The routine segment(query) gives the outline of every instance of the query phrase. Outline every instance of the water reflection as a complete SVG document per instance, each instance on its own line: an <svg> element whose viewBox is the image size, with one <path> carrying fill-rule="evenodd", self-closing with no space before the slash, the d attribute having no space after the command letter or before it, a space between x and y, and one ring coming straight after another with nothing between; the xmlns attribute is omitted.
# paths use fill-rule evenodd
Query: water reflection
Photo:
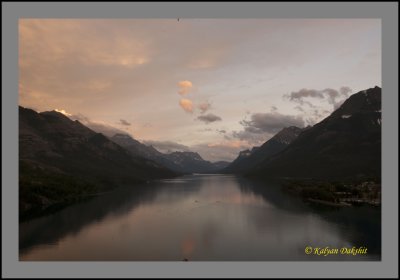
<svg viewBox="0 0 400 280"><path fill-rule="evenodd" d="M239 178L240 189L245 192L252 192L263 197L263 199L272 203L281 209L298 212L311 213L329 222L334 224L339 231L341 235L346 237L354 246L359 247L368 245L368 252L379 257L381 253L381 213L380 208L367 206L349 207L335 207L303 202L300 198L293 197L289 197L283 192L279 185L279 181L269 180L271 181L250 181L244 178ZM316 246L320 246L323 244L316 244L313 242Z"/></svg>
<svg viewBox="0 0 400 280"><path fill-rule="evenodd" d="M263 260L326 260L320 257L316 259L303 253L305 246L324 246L350 247L359 243L372 249L369 259L380 259L380 212L370 208L349 208L337 210L315 209L296 198L290 197L281 192L277 182L257 182L238 177L226 175L197 175L159 181L133 188L125 188L80 204L73 205L53 214L28 221L20 223L20 260L93 260L180 261L184 259L193 260L238 260L242 261ZM348 256L330 256L328 260L360 260L360 257Z"/></svg>

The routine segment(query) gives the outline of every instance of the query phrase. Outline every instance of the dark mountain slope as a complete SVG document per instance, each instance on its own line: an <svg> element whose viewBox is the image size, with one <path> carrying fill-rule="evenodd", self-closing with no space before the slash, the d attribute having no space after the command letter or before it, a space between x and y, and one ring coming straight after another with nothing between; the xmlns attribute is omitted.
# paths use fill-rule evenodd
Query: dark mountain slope
<svg viewBox="0 0 400 280"><path fill-rule="evenodd" d="M110 139L114 142L125 148L127 150L134 156L140 156L151 160L169 169L179 173L183 173L183 171L179 165L177 165L172 161L168 159L166 155L160 152L153 147L141 143L133 138L129 135L125 134L116 134Z"/></svg>
<svg viewBox="0 0 400 280"><path fill-rule="evenodd" d="M101 134L93 131L83 125L78 121L73 121L62 114L54 111L38 113L30 109L19 107L19 141L20 181L21 193L32 195L32 191L38 191L36 198L40 197L41 201L54 200L61 200L65 197L79 194L92 192L101 188L107 188L122 184L130 184L156 178L169 177L174 175L174 173L154 162L139 156L134 157L127 151Z"/></svg>
<svg viewBox="0 0 400 280"><path fill-rule="evenodd" d="M251 151L247 150L240 152L239 156L227 167L222 171L225 173L246 173L267 158L280 152L284 149L301 133L302 129L294 126L292 126L283 129L274 136L259 147L254 147Z"/></svg>
<svg viewBox="0 0 400 280"><path fill-rule="evenodd" d="M365 178L369 177L380 178L381 174L381 88L375 87L352 95L335 111L327 118L300 134L286 149L272 157L265 160L248 172L249 175L277 176L305 178L328 178L332 179L345 178Z"/></svg>

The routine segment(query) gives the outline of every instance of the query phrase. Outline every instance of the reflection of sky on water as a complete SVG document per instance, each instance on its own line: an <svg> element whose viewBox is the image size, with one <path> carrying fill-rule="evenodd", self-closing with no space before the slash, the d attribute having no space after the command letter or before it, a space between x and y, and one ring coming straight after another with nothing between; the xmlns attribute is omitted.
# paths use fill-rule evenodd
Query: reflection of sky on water
<svg viewBox="0 0 400 280"><path fill-rule="evenodd" d="M22 260L133 260L154 261L163 260L180 261L186 258L191 260L307 260L311 257L304 254L304 248L308 246L353 247L355 238L369 233L363 232L364 226L371 227L373 236L380 228L374 223L359 222L357 217L370 210L352 208L326 211L312 209L296 198L289 198L273 185L266 192L258 183L231 176L186 176L175 180L161 181L143 186L147 191L121 190L110 195L96 198L87 202L72 206L51 215L39 218L20 224L20 256ZM342 224L340 217L348 215L353 218L353 223L349 223L350 217ZM358 258L338 256L337 259L355 260ZM363 239L369 243L375 236Z"/></svg>

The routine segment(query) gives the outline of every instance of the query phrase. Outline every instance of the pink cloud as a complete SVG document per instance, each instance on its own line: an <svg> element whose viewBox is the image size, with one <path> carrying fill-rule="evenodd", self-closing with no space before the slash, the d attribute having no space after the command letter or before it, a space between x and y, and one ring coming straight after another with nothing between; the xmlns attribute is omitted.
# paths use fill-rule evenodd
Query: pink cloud
<svg viewBox="0 0 400 280"><path fill-rule="evenodd" d="M193 113L193 102L191 100L187 99L181 99L179 103L179 104L183 109L184 110L189 113Z"/></svg>
<svg viewBox="0 0 400 280"><path fill-rule="evenodd" d="M178 82L178 84L179 88L180 88L178 92L180 95L184 95L188 94L191 90L193 86L192 82L187 80L182 81Z"/></svg>

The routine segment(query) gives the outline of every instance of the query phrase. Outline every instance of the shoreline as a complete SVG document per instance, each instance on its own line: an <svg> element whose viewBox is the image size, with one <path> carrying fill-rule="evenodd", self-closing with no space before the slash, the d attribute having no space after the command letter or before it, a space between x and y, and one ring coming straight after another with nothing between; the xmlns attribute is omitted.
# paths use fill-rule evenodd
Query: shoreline
<svg viewBox="0 0 400 280"><path fill-rule="evenodd" d="M317 199L308 198L307 201L310 202L325 205L329 206L342 207L351 207L354 205L349 203L343 202L333 202Z"/></svg>

